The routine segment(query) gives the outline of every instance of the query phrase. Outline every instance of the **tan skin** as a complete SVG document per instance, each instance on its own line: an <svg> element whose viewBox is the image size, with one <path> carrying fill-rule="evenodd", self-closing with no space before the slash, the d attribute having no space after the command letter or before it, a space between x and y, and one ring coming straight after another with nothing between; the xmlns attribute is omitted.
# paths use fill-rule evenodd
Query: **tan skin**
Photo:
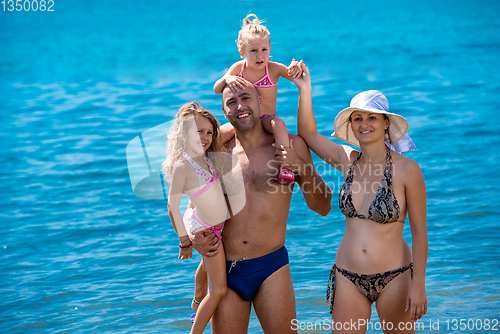
<svg viewBox="0 0 500 334"><path fill-rule="evenodd" d="M302 138L290 134L292 146L276 149L272 146L275 138L263 129L259 119L259 97L253 85L248 85L237 94L227 87L222 94L225 115L235 128L236 136L227 144L227 148L237 157L243 174L246 197L246 205L241 211L227 221L223 234L226 257L228 261L245 257L249 259L261 257L282 247L285 243L287 222L293 188L277 184L275 180L278 170L276 160L297 174L296 181L301 188L308 206L314 211L322 215L327 215L331 208L331 191L314 169L310 153ZM229 289L212 318L212 329L215 334L226 333L247 333L252 303L265 333L294 333L290 322L296 318L294 293L289 266L286 265L269 276L263 283L252 301L243 301L235 291ZM200 232L195 234L192 245L201 253L211 257L221 251L218 247L219 241L213 234Z"/></svg>
<svg viewBox="0 0 500 334"><path fill-rule="evenodd" d="M294 59L288 67L283 64L269 61L269 55L271 48L269 37L255 36L249 36L245 39L247 43L243 48L239 50L243 60L235 63L231 66L225 75L214 84L214 92L219 95L227 85L233 92L238 93L248 84L256 83L266 75L266 65L267 63L270 78L273 83L277 84L280 77L284 78L291 81L302 74L301 68ZM272 116L262 120L262 125L267 132L274 134L276 145L290 146L286 125L283 120L276 116L277 86L263 88L256 87L258 93L261 99L260 116L267 114ZM224 142L228 141L234 134L234 130L230 124L227 123L221 126L221 134ZM243 65L244 67L242 77L237 77Z"/></svg>
<svg viewBox="0 0 500 334"><path fill-rule="evenodd" d="M218 304L227 292L224 252L220 253L212 257L203 256L203 261L208 277L208 293L199 306L195 320L191 330L191 334L202 333L208 323ZM190 195L199 190L199 181L195 169L182 157L175 165L173 169L168 201L171 220L178 235L182 245L187 245L192 234L185 229L179 206L183 191ZM187 133L188 138L185 151L199 166L210 172L208 165L201 156L212 144L213 126L209 120L202 116L196 116ZM218 183L214 183L202 196L192 199L201 220L213 226L221 226L227 215L222 189ZM179 259L189 259L192 255L192 248L180 248Z"/></svg>
<svg viewBox="0 0 500 334"><path fill-rule="evenodd" d="M404 224L398 222L387 224L381 224L367 219L347 218L345 233L337 252L336 263L340 268L360 274L370 274L379 273L405 266L413 261L414 268L413 279L409 270L392 280L381 292L376 302L376 307L380 320L394 323L394 331L385 330L384 333L413 333L414 331L397 330L399 322L417 321L427 312L427 300L425 286L425 272L428 248L426 213L426 194L424 178L417 163L409 158L392 151L393 168L392 177L395 195L400 207L400 219L405 220L408 213L412 237L412 250L403 237ZM374 198L382 177L380 174L369 173L365 170L384 170L386 150L384 142L385 131L391 124L380 114L356 111L351 116L351 126L363 154L356 164L353 176L353 185L364 187L362 191L353 191L352 202L358 213L367 215L369 206ZM309 71L304 64L302 78L294 80L300 91L298 119L298 128L299 134L319 157L339 170L346 176L350 166L360 152L345 145L339 145L318 133L312 107L311 92L311 83ZM342 275L338 274L332 318L337 322L371 318L371 303L359 289ZM351 333L363 333L367 330L366 326L356 331L347 331Z"/></svg>
<svg viewBox="0 0 500 334"><path fill-rule="evenodd" d="M269 61L269 55L271 47L268 37L257 37L247 39L247 44L240 50L240 54L243 60L237 62L232 65L223 77L218 80L214 85L214 92L219 95L227 85L233 92L237 93L242 90L247 84L251 84L256 82L265 76L266 72L266 64L268 64L269 75L272 82L276 84L281 77L291 81L302 74L301 66L293 59L288 67L283 64ZM257 91L262 100L260 109L262 114L276 115L277 86L264 88L257 87ZM237 77L244 64L244 69L241 77Z"/></svg>

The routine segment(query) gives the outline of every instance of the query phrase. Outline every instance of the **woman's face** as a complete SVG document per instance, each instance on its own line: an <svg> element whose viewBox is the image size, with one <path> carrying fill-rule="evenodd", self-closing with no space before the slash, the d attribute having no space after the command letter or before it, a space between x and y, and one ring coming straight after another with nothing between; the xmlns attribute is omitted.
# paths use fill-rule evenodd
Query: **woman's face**
<svg viewBox="0 0 500 334"><path fill-rule="evenodd" d="M356 138L361 143L366 143L374 141L380 140L380 138L384 139L385 131L389 126L389 121L385 118L383 114L373 113L361 111L356 111L351 114L351 124L352 130Z"/></svg>
<svg viewBox="0 0 500 334"><path fill-rule="evenodd" d="M192 123L188 131L188 138L186 150L188 154L190 153L195 155L199 155L203 153L211 146L213 138L213 126L211 122L205 117L201 116L197 116Z"/></svg>

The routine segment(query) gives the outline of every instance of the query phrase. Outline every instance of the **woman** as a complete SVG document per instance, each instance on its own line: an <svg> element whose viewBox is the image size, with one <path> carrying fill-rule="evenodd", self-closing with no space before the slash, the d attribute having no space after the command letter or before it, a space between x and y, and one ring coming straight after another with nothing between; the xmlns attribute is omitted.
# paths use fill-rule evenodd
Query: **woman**
<svg viewBox="0 0 500 334"><path fill-rule="evenodd" d="M388 112L388 101L379 91L368 91L356 95L351 102L351 107L343 110L336 116L333 136L359 147L360 151L334 142L318 133L312 107L310 71L303 65L304 75L294 81L300 90L298 117L298 132L312 150L325 161L341 171L346 181L340 192L339 203L341 211L346 215L346 230L338 249L335 262L331 272L327 298L331 296L331 314L335 323L354 323L359 319L371 319L371 303L376 302L376 308L381 323L386 322L385 331L414 332L414 328L407 331L406 323L420 319L427 312L427 302L425 286L425 274L428 248L426 220L426 195L425 184L421 170L415 161L392 150L386 145L386 140L395 145L407 134L409 124L402 116ZM412 251L403 237L404 223L409 214L412 237ZM368 325L357 327L343 326L341 331L365 333Z"/></svg>

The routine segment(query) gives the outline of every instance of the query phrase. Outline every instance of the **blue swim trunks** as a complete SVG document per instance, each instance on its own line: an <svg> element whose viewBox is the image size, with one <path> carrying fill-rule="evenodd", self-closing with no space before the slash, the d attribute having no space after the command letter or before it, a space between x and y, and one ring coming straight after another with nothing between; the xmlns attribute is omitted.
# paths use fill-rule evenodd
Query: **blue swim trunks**
<svg viewBox="0 0 500 334"><path fill-rule="evenodd" d="M234 290L243 300L248 301L252 300L257 292L261 284L271 275L279 269L289 263L288 253L286 247L282 246L281 248L273 252L258 258L245 260L226 261L227 284L228 288Z"/></svg>

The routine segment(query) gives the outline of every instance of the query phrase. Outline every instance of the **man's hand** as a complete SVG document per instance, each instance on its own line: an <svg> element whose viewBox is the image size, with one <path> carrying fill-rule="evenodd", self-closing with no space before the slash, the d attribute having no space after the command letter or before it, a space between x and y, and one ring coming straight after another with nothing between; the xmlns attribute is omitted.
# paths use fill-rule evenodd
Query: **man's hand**
<svg viewBox="0 0 500 334"><path fill-rule="evenodd" d="M305 167L306 163L296 152L293 147L293 141L294 140L290 139L290 147L285 147L282 145L279 147L275 147L275 157L278 164L286 169L295 173L296 174L300 175L306 171Z"/></svg>
<svg viewBox="0 0 500 334"><path fill-rule="evenodd" d="M194 236L192 240L192 247L195 249L203 256L214 257L219 251L220 239L215 235L213 231L207 229L205 230L194 233Z"/></svg>

